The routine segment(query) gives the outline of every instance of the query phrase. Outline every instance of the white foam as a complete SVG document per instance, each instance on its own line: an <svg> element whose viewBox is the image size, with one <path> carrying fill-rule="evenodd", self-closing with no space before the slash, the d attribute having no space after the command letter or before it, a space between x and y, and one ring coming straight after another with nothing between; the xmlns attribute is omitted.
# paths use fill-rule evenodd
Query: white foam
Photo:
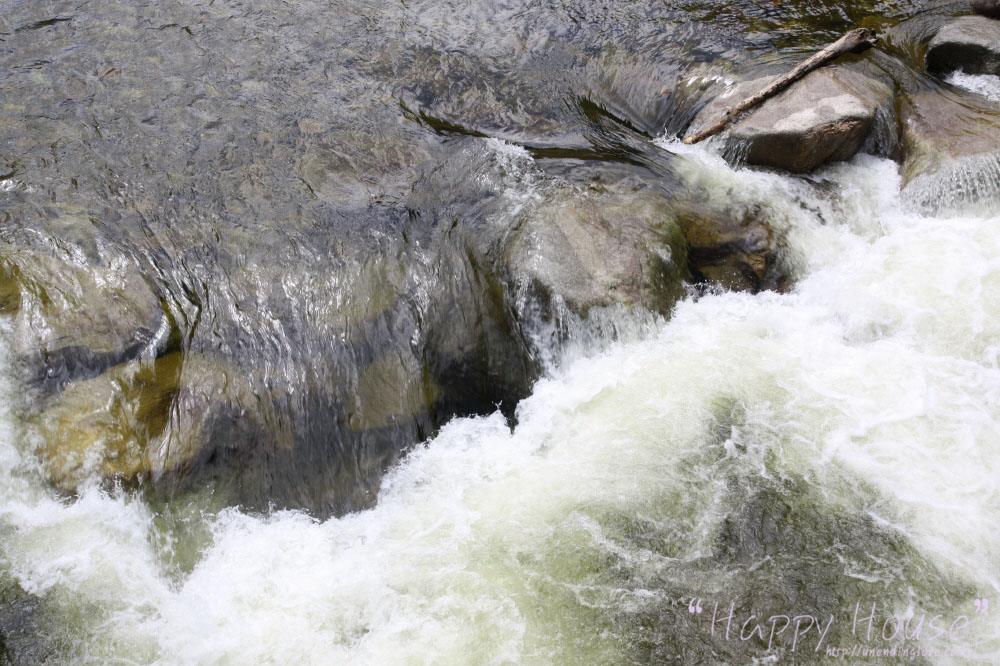
<svg viewBox="0 0 1000 666"><path fill-rule="evenodd" d="M996 102L1000 102L1000 77L994 75L982 74L978 75L974 74L968 74L964 72L957 70L947 76L945 80L950 84L967 90L976 93Z"/></svg>

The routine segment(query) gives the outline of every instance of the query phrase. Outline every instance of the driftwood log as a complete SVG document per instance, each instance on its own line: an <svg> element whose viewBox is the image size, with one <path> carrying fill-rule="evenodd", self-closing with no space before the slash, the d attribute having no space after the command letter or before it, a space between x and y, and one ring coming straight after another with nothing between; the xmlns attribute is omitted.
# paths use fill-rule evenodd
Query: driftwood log
<svg viewBox="0 0 1000 666"><path fill-rule="evenodd" d="M751 97L745 99L730 109L716 122L684 139L683 144L694 144L719 133L731 122L744 113L784 90L814 70L834 60L845 53L860 53L874 46L878 39L873 31L863 28L858 28L848 32L834 42L801 63L791 71L777 78L765 88Z"/></svg>

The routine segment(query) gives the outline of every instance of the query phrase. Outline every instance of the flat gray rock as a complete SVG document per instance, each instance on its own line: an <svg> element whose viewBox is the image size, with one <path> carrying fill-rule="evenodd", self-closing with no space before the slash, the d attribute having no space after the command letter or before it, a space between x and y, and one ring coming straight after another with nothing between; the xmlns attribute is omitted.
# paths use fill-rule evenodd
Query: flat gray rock
<svg viewBox="0 0 1000 666"><path fill-rule="evenodd" d="M929 44L926 59L927 70L936 73L946 73L957 70L973 74L989 74L1000 75L1000 21L982 16L963 16L946 23L937 33Z"/></svg>
<svg viewBox="0 0 1000 666"><path fill-rule="evenodd" d="M848 159L861 148L875 123L880 107L890 113L893 97L891 89L884 84L856 71L841 67L825 67L813 72L787 90L767 101L727 130L726 153L746 163L783 169L794 172L807 172L827 163ZM689 129L691 133L713 122L735 104L765 87L774 77L768 77L733 85L701 110Z"/></svg>

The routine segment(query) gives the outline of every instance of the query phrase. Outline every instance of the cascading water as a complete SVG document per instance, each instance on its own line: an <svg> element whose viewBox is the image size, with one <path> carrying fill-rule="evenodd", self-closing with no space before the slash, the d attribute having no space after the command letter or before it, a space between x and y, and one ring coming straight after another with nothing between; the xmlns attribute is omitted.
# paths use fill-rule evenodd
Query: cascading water
<svg viewBox="0 0 1000 666"><path fill-rule="evenodd" d="M1000 661L997 607L981 613L984 599L1000 607L1000 502L995 483L1000 464L1000 216L907 213L894 163L864 155L807 179L731 167L707 151L663 141L686 177L722 197L759 202L788 239L784 259L800 276L790 293L706 293L679 302L672 317L634 339L579 348L555 366L518 407L513 429L501 415L455 419L391 470L372 509L320 522L294 510L259 516L234 509L212 510L210 498L177 513L154 511L140 499L91 487L71 502L52 496L31 462L31 445L7 412L0 433L0 548L6 580L24 591L11 596L39 662L144 664L677 664L858 663L988 664ZM842 656L855 649L900 649L896 656ZM722 620L732 607L735 618L729 635Z"/></svg>
<svg viewBox="0 0 1000 666"><path fill-rule="evenodd" d="M1000 102L1000 77L992 75L982 75L969 74L959 71L955 71L948 76L946 80L951 84L979 94L995 102Z"/></svg>

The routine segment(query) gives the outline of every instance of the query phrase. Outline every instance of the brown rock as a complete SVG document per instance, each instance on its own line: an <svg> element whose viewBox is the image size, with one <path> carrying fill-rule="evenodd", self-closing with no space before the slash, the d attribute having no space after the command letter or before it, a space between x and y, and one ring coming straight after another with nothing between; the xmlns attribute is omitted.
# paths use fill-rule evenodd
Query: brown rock
<svg viewBox="0 0 1000 666"><path fill-rule="evenodd" d="M207 445L210 427L222 408L233 407L238 411L245 405L260 401L245 373L224 363L205 357L172 353L151 362L135 361L120 365L97 377L73 383L45 404L32 419L42 435L37 453L52 483L61 489L71 492L90 479L120 479L128 483L149 476L156 478L184 466L203 452ZM245 416L244 420L261 430L274 445L287 449L293 446L291 431L257 422L254 416Z"/></svg>
<svg viewBox="0 0 1000 666"><path fill-rule="evenodd" d="M914 95L902 100L901 111L906 158L901 167L904 184L904 196L918 208L931 211L994 200L1000 195L1000 108L973 94L963 94L952 91L932 90Z"/></svg>
<svg viewBox="0 0 1000 666"><path fill-rule="evenodd" d="M707 207L689 207L676 218L687 242L689 268L695 278L720 285L726 289L753 292L770 288L781 288L786 280L778 272L778 242L773 230L763 221L760 209L755 207L741 210L713 210Z"/></svg>
<svg viewBox="0 0 1000 666"><path fill-rule="evenodd" d="M893 94L888 86L854 70L843 67L826 67L813 72L787 90L761 105L728 130L726 152L737 161L783 169L794 172L809 172L826 163L848 159L860 149L874 125L880 109L890 110ZM765 78L736 84L721 94L701 111L691 125L690 132L709 124L735 103L766 86L772 78Z"/></svg>

